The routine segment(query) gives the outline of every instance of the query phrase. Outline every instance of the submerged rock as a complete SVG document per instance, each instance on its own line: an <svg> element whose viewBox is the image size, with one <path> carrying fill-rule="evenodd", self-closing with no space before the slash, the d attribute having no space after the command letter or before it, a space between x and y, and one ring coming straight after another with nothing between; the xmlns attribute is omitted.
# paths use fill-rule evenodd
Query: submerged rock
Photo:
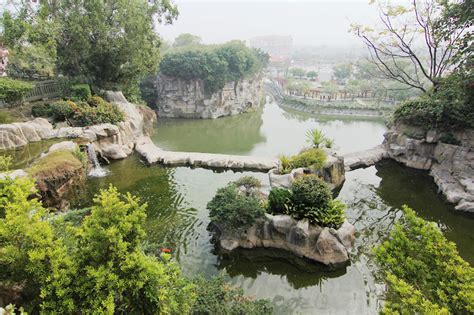
<svg viewBox="0 0 474 315"><path fill-rule="evenodd" d="M225 250L231 251L237 248L244 248L248 249L257 248L274 248L286 250L298 256L333 267L344 265L350 261L350 252L355 240L355 227L346 221L336 230L331 228L311 224L306 220L298 221L287 215L274 215L266 214L264 218L258 219L255 224L244 231L229 230L224 225L216 223L212 223L216 238L220 247Z"/></svg>

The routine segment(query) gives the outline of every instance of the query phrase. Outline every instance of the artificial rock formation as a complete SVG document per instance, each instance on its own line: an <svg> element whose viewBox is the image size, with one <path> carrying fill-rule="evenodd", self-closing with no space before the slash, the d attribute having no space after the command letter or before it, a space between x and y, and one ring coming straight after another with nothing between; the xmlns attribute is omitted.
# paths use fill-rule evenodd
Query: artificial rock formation
<svg viewBox="0 0 474 315"><path fill-rule="evenodd" d="M160 74L157 79L158 99L158 113L159 117L181 118L209 118L214 119L219 117L239 114L260 106L262 94L262 81L260 77L256 76L252 78L227 83L223 89L210 95L205 93L204 84L203 80L198 79L190 80L185 80Z"/></svg>
<svg viewBox="0 0 474 315"><path fill-rule="evenodd" d="M435 130L431 130L426 132L421 129L399 124L395 126L384 135L385 139L384 144L389 157L409 167L425 170L429 170L440 190L445 194L448 201L455 204L455 209L468 212L474 212L474 130L468 130L451 133L457 144L448 144L441 141L443 134Z"/></svg>
<svg viewBox="0 0 474 315"><path fill-rule="evenodd" d="M344 157L340 156L333 152L327 150L327 158L325 164L321 170L317 170L300 168L294 169L288 174L280 174L278 168L271 169L268 174L269 174L270 187L290 188L295 179L304 174L315 174L329 184L330 188L334 191L340 190L345 180Z"/></svg>
<svg viewBox="0 0 474 315"><path fill-rule="evenodd" d="M213 225L218 242L222 249L230 251L239 248L251 249L254 248L276 248L286 250L300 257L303 257L333 267L343 265L350 261L350 252L355 240L355 227L346 221L336 230L336 229L309 224L307 220L298 221L287 215L274 215L266 214L264 218L258 219L254 225L244 231L238 231L227 229L221 225L213 222Z"/></svg>
<svg viewBox="0 0 474 315"><path fill-rule="evenodd" d="M73 139L80 143L92 143L96 152L106 159L119 159L124 158L133 152L136 141L141 137L149 133L156 119L156 115L154 111L149 108L132 104L127 101L121 92L105 91L105 99L115 104L125 113L125 121L121 122L116 125L108 123L84 127L62 127L54 130L52 126L45 118L37 118L29 122L6 124L0 125L0 150L20 148L30 142L34 142L54 138L62 138Z"/></svg>
<svg viewBox="0 0 474 315"><path fill-rule="evenodd" d="M208 153L190 152L185 152L165 151L156 146L149 137L143 137L137 140L135 149L145 160L148 165L158 164L162 164L170 166L185 166L211 168L221 169L246 170L267 171L279 166L279 160L275 158L255 157L251 156L233 155Z"/></svg>

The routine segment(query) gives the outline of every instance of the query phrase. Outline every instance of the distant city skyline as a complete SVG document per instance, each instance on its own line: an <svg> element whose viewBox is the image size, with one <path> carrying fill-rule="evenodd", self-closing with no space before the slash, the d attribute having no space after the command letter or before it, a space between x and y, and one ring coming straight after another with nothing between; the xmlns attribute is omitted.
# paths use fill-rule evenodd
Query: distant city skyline
<svg viewBox="0 0 474 315"><path fill-rule="evenodd" d="M156 30L166 40L171 41L178 35L182 33L190 33L200 36L205 43L218 43L234 39L247 40L253 37L274 35L291 36L295 47L328 45L333 46L345 46L360 45L360 40L348 32L351 23L374 24L377 20L377 8L373 5L369 5L367 0L339 0L330 2L321 0L311 1L278 1L222 0L218 2L214 0L199 1L179 0L174 3L177 3L180 13L178 20L171 25L159 25Z"/></svg>

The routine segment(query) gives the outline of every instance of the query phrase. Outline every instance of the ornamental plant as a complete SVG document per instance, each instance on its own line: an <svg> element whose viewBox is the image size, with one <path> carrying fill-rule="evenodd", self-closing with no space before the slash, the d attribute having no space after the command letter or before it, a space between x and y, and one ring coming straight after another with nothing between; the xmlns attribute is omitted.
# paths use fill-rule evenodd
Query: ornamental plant
<svg viewBox="0 0 474 315"><path fill-rule="evenodd" d="M32 90L34 86L27 82L22 81L4 77L0 77L0 100L11 106L17 105L21 103L24 97L28 92Z"/></svg>
<svg viewBox="0 0 474 315"><path fill-rule="evenodd" d="M404 314L408 310L415 314L474 314L474 268L467 262L460 257L455 244L447 240L436 224L417 217L414 211L405 205L402 209L404 214L398 223L393 228L388 239L374 249L377 262L383 269L388 286L387 300L382 311L383 314Z"/></svg>

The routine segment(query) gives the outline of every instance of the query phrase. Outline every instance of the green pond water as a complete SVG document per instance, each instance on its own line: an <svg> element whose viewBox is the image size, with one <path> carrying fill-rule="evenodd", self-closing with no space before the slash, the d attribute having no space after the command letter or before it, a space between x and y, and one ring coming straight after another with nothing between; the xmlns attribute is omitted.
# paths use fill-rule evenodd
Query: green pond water
<svg viewBox="0 0 474 315"><path fill-rule="evenodd" d="M385 236L401 214L400 207L404 203L414 208L422 217L439 223L448 238L456 243L462 256L472 264L474 260L474 239L473 220L453 212L453 208L437 192L437 187L427 173L406 168L392 161L384 161L375 166L346 173L346 182L337 197L348 205L347 215L358 231L350 265L343 269L331 272L283 252L270 250L239 250L225 257L217 252L207 228L209 221L206 204L214 195L217 189L245 174L254 175L268 185L267 173L235 173L231 171L219 172L206 169L193 169L185 167L169 168L157 166L145 167L136 154L126 159L114 162L106 167L111 173L106 177L89 179L86 191L77 196L76 206L90 205L91 196L112 183L122 191L140 196L141 200L148 203L147 229L150 246L171 248L185 275L191 277L199 273L211 276L222 272L231 283L242 288L249 295L270 300L275 305L275 314L376 314L384 286L376 277L376 269L371 258L371 248ZM259 112L213 120L159 120L152 140L164 149L270 156L295 153L305 145L305 132L310 128L319 127L327 135L335 139L336 147L342 153L370 148L382 142L385 129L384 121L333 117L316 117L296 112L288 112L270 102Z"/></svg>

